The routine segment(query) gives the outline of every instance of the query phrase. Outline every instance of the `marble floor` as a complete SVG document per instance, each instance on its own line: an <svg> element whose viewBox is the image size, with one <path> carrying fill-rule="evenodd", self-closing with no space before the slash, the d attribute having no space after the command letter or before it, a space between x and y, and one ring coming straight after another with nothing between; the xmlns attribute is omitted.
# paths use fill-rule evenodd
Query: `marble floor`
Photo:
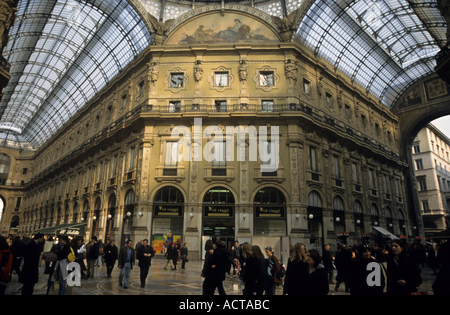
<svg viewBox="0 0 450 315"><path fill-rule="evenodd" d="M168 270L164 270L166 259L154 258L147 279L145 287L141 289L139 267L135 266L131 272L129 283L127 289L120 287L118 281L120 270L116 265L110 279L106 275L106 266L96 267L94 279L86 280L81 280L81 287L74 287L67 292L73 295L188 295L201 295L203 278L200 277L203 261L191 261L186 264L186 269L171 270L170 266ZM419 287L432 295L432 287L435 277L430 269L425 268L422 272L423 284ZM47 285L48 275L43 274L45 268L40 266L40 274L39 281L35 286L34 295L45 295L47 290ZM239 285L239 281L228 277L224 282L224 289L228 295L240 295ZM6 290L6 295L21 295L22 284L18 283L18 276L13 273L13 277ZM345 286L343 282L336 293L334 285L330 285L330 295L350 295L343 290ZM282 295L282 288L280 285L276 291L276 295Z"/></svg>

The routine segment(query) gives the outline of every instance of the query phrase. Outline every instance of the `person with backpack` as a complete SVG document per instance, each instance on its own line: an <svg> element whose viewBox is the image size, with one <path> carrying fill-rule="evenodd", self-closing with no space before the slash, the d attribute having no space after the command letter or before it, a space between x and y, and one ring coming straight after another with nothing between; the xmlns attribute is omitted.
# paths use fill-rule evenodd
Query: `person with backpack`
<svg viewBox="0 0 450 315"><path fill-rule="evenodd" d="M282 268L278 260L274 254L273 248L269 246L265 248L265 252L268 258L266 259L268 267L268 288L266 291L266 295L275 295L276 286L282 282L281 278L285 277L283 271L282 273Z"/></svg>
<svg viewBox="0 0 450 315"><path fill-rule="evenodd" d="M7 287L7 285L10 280L10 271L12 266L13 260L13 253L10 252L8 244L6 240L7 239L2 236L0 236L0 295L4 295Z"/></svg>

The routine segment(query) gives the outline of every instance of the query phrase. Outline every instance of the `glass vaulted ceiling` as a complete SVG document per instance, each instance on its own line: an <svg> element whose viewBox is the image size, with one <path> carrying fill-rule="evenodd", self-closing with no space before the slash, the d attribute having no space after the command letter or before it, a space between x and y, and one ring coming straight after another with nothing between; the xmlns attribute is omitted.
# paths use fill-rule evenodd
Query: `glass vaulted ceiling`
<svg viewBox="0 0 450 315"><path fill-rule="evenodd" d="M0 137L5 134L19 136L21 140L28 140L15 146L19 149L28 149L27 141L35 150L47 140L122 69L151 42L148 30L138 15L126 0L82 1L56 0L20 0L16 17L4 55L11 65L10 72L12 76L0 104L0 110L3 114L0 121Z"/></svg>
<svg viewBox="0 0 450 315"><path fill-rule="evenodd" d="M115 75L150 43L150 36L142 21L126 0L20 0L16 20L10 34L10 39L4 54L11 64L12 77L0 106L0 147L7 146L22 149L32 148L36 149L48 139ZM224 4L231 3L252 6L269 14L281 17L284 12L290 13L298 8L307 8L296 34L297 39L356 83L360 85L390 108L403 91L421 77L434 72L435 61L434 57L439 49L445 45L445 22L437 9L436 0L225 0ZM192 9L212 3L221 3L221 0L133 0L140 2L143 7L156 17L162 16L166 19L174 18Z"/></svg>
<svg viewBox="0 0 450 315"><path fill-rule="evenodd" d="M444 27L443 18L433 17L440 21L431 24L423 17L419 18L413 8L421 6L408 3L406 0L381 0L377 1L365 0L316 0L302 21L297 33L297 38L319 56L323 58L354 81L380 100L382 104L391 107L402 92L411 84L421 77L434 72L435 62L435 57L444 41L437 33L442 34ZM422 5L430 9L437 3L432 1Z"/></svg>

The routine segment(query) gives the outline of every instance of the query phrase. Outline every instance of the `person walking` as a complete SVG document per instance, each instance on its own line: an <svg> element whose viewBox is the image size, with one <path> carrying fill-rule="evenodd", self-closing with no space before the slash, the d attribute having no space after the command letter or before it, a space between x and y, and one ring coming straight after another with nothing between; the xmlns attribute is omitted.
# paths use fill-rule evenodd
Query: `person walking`
<svg viewBox="0 0 450 315"><path fill-rule="evenodd" d="M20 236L17 236L14 241L9 250L13 254L13 258L12 267L10 271L10 280L12 277L12 273L14 270L19 277L20 274L20 266L22 262L27 246L24 242L20 240Z"/></svg>
<svg viewBox="0 0 450 315"><path fill-rule="evenodd" d="M240 264L241 252L242 254L242 249L239 243L236 239L234 249L232 256L233 268L233 276L236 275L237 267L237 265L235 261L236 259Z"/></svg>
<svg viewBox="0 0 450 315"><path fill-rule="evenodd" d="M329 280L328 276L329 274L321 263L321 258L319 252L316 250L312 249L308 251L307 257L307 261L309 265L309 273L305 285L305 291L307 295L328 295L329 291Z"/></svg>
<svg viewBox="0 0 450 315"><path fill-rule="evenodd" d="M112 272L117 259L118 259L118 249L116 245L115 244L115 240L110 240L109 244L105 247L105 253L104 255L105 261L107 268L107 277L111 279L111 274Z"/></svg>
<svg viewBox="0 0 450 315"><path fill-rule="evenodd" d="M34 237L28 244L26 250L24 254L24 265L19 277L19 282L23 284L22 295L32 295L34 291L34 287L37 282L38 284L39 276L39 267L41 248L40 244L44 241L44 235L38 232Z"/></svg>
<svg viewBox="0 0 450 315"><path fill-rule="evenodd" d="M272 274L268 279L268 283L266 293L266 295L275 295L276 288L277 284L278 286L282 281L279 277L281 269L281 266L277 258L274 253L273 248L269 246L265 248L265 251L269 265L270 267L271 265Z"/></svg>
<svg viewBox="0 0 450 315"><path fill-rule="evenodd" d="M301 243L296 243L294 246L290 256L286 270L285 283L284 282L283 294L294 295L299 295L306 294L305 290L306 282L309 272L309 265L307 261L307 257L306 246Z"/></svg>
<svg viewBox="0 0 450 315"><path fill-rule="evenodd" d="M437 264L440 264L439 272L437 273L435 281L432 285L433 293L435 295L443 295L450 296L450 242L445 243L440 245L437 258Z"/></svg>
<svg viewBox="0 0 450 315"><path fill-rule="evenodd" d="M428 244L427 251L428 267L433 270L433 275L437 275L438 263L437 265L436 253L432 245L430 244Z"/></svg>
<svg viewBox="0 0 450 315"><path fill-rule="evenodd" d="M97 262L99 255L99 245L97 242L97 237L93 236L91 240L91 244L89 247L88 253L87 254L88 264L86 276L86 279L94 279L95 269L95 263Z"/></svg>
<svg viewBox="0 0 450 315"><path fill-rule="evenodd" d="M128 239L125 246L120 249L118 261L118 268L121 269L119 277L119 285L125 289L127 289L130 275L132 269L135 261L135 250L132 246L132 240Z"/></svg>
<svg viewBox="0 0 450 315"><path fill-rule="evenodd" d="M142 241L142 245L138 248L137 252L137 256L139 260L140 274L141 288L145 288L145 282L148 275L152 257L154 257L155 253L153 247L148 244L148 241L149 240L145 239Z"/></svg>
<svg viewBox="0 0 450 315"><path fill-rule="evenodd" d="M335 282L333 281L334 271L333 261L336 258L332 257L329 251L330 247L330 244L326 244L324 245L323 258L322 256L323 261L323 265L328 274L329 278L329 284L334 284Z"/></svg>
<svg viewBox="0 0 450 315"><path fill-rule="evenodd" d="M54 272L53 273L53 277L54 281L59 281L60 286L59 291L59 295L65 295L66 291L66 281L68 274L67 270L68 260L67 261L68 256L71 252L71 247L70 249L69 241L67 236L59 236L59 246L54 253L57 255L57 260L55 264Z"/></svg>
<svg viewBox="0 0 450 315"><path fill-rule="evenodd" d="M180 250L180 246L178 242L177 241L173 247L172 257L174 268L171 270L177 270L177 265L178 263Z"/></svg>
<svg viewBox="0 0 450 315"><path fill-rule="evenodd" d="M381 264L372 256L371 248L366 245L359 245L358 248L358 254L355 263L350 266L352 271L347 276L346 288L348 286L350 289L350 295L383 295L383 291L385 286L385 279ZM372 279L371 273L372 273L375 267L367 266L370 264L377 264L379 269L375 269L382 271L376 277L380 282L373 285L369 284L367 280L368 278Z"/></svg>
<svg viewBox="0 0 450 315"><path fill-rule="evenodd" d="M105 245L103 244L102 240L99 240L98 243L98 255L97 260L95 266L100 267L102 266L102 260L103 258Z"/></svg>
<svg viewBox="0 0 450 315"><path fill-rule="evenodd" d="M165 257L166 255L167 261L164 267L164 270L167 270L167 267L170 262L171 266L172 270L174 270L173 262L173 258L175 254L174 251L175 251L173 243L169 243L167 247Z"/></svg>
<svg viewBox="0 0 450 315"><path fill-rule="evenodd" d="M249 244L244 244L243 250L243 254L246 258L244 275L243 278L245 285L243 295L252 295L256 292L256 295L262 295L265 289L267 289L267 277L268 275L266 266L262 252L259 246L252 246Z"/></svg>
<svg viewBox="0 0 450 315"><path fill-rule="evenodd" d="M416 292L417 287L423 282L415 261L409 257L405 249L405 243L401 240L393 240L391 244L391 252L387 264L387 295L407 295L412 292Z"/></svg>
<svg viewBox="0 0 450 315"><path fill-rule="evenodd" d="M79 264L80 265L81 277L84 278L85 276L86 267L84 261L85 254L86 250L84 242L82 237L78 237L76 240L76 245L75 243L74 249L76 253L76 258L75 262Z"/></svg>
<svg viewBox="0 0 450 315"><path fill-rule="evenodd" d="M205 258L203 266L201 275L204 279L202 286L202 295L214 295L215 287L212 267L214 264L214 245L211 239L205 242Z"/></svg>
<svg viewBox="0 0 450 315"><path fill-rule="evenodd" d="M5 294L6 289L8 284L9 281L10 283L10 272L13 262L13 253L10 252L10 248L7 242L5 237L1 236L0 237L0 296Z"/></svg>
<svg viewBox="0 0 450 315"><path fill-rule="evenodd" d="M187 243L184 243L182 248L181 249L181 255L182 265L182 269L185 269L185 265L187 261L188 263L188 250Z"/></svg>
<svg viewBox="0 0 450 315"><path fill-rule="evenodd" d="M351 258L351 253L347 248L345 245L341 245L338 252L336 254L335 263L337 271L336 279L335 292L338 292L341 283L344 282L345 284L345 292L349 292L350 290L348 285L347 284L347 277L350 270L349 269Z"/></svg>
<svg viewBox="0 0 450 315"><path fill-rule="evenodd" d="M228 256L228 254L225 248L222 240L217 240L215 244L216 246L213 256L214 258L214 264L212 265L213 273L214 284L214 288L213 295L216 288L218 289L219 295L226 295L223 285L224 279L225 281L226 273L230 271L231 265Z"/></svg>

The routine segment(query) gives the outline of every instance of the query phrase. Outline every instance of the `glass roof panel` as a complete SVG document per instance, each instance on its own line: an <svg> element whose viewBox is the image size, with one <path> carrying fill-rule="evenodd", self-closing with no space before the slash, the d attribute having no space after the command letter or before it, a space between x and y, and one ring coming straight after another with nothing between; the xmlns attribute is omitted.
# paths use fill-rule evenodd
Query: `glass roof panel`
<svg viewBox="0 0 450 315"><path fill-rule="evenodd" d="M0 108L5 108L0 124L8 124L21 131L22 138L28 140L35 149L41 145L117 74L125 66L151 42L150 35L143 21L126 0L115 1L111 0L84 1L62 0L24 0L19 2L16 21L10 32L10 37L4 53L11 65L12 77L0 104Z"/></svg>

